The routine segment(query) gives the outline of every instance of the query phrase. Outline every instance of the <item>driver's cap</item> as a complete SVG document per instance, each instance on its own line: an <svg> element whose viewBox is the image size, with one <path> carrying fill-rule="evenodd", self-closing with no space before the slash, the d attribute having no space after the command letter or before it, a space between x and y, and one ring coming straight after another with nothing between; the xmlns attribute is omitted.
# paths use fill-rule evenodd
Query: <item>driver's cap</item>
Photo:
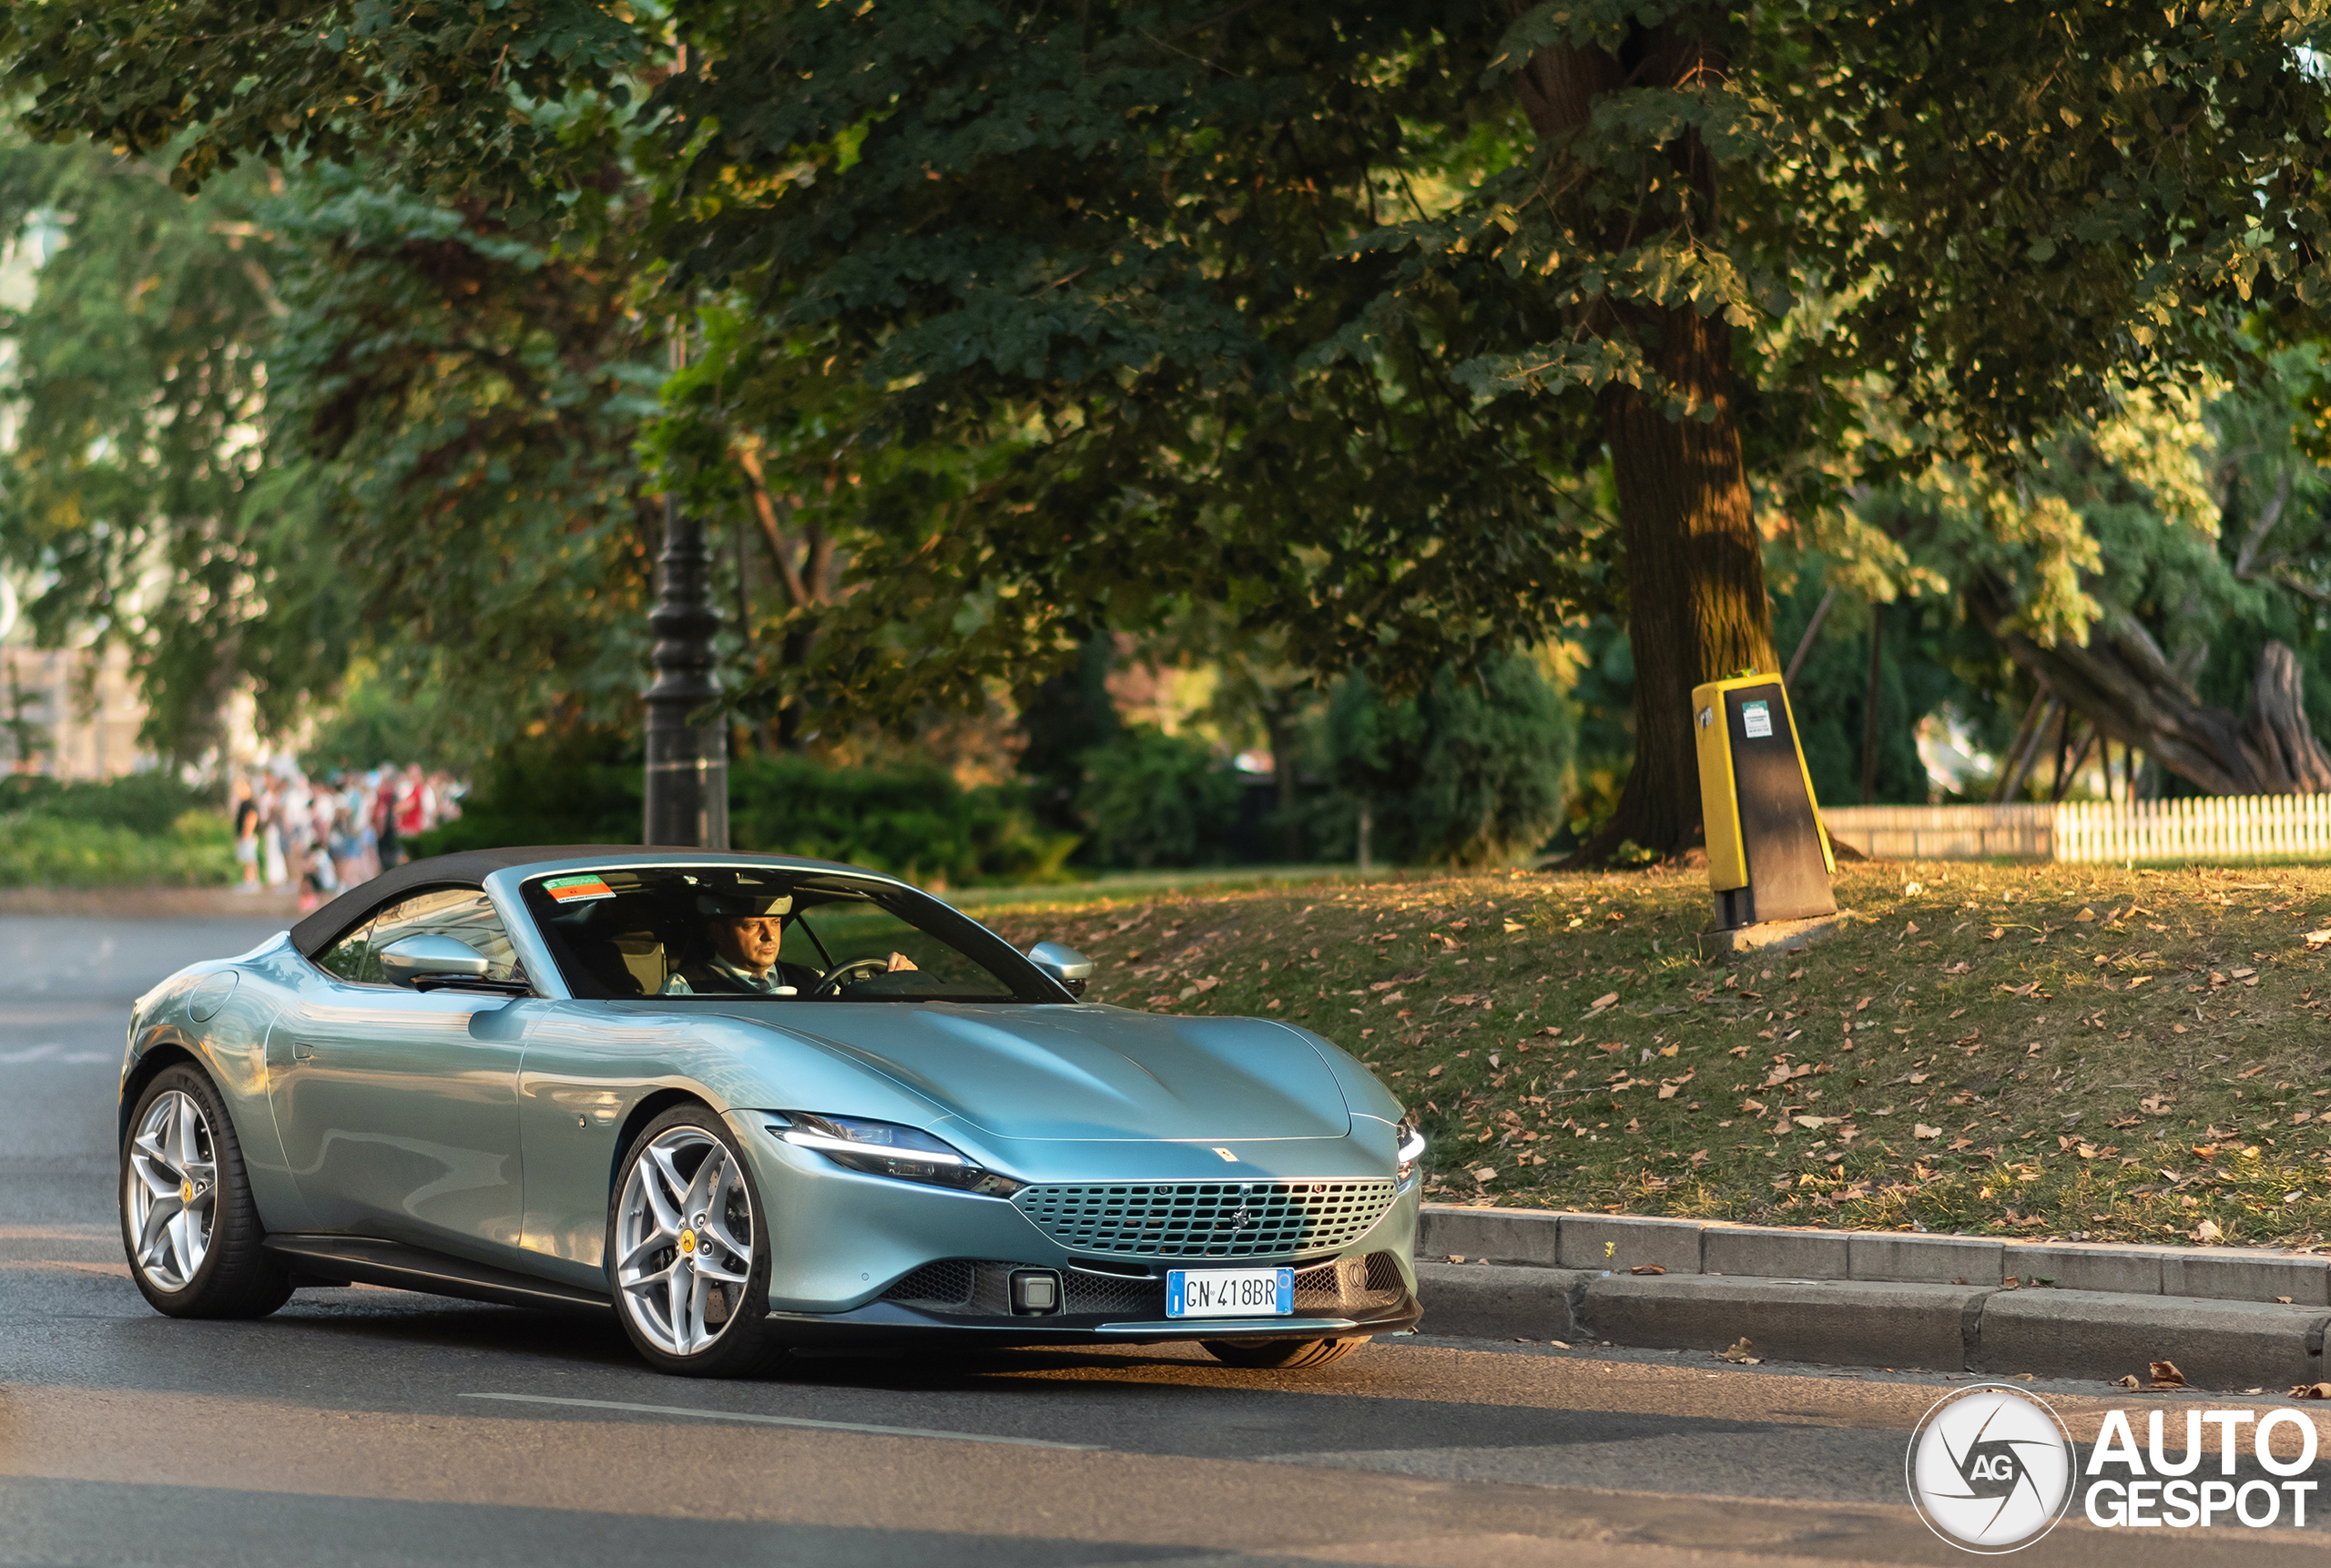
<svg viewBox="0 0 2331 1568"><path fill-rule="evenodd" d="M793 906L793 898L789 894L754 893L699 894L697 901L699 911L709 916L737 919L780 917L789 913Z"/></svg>

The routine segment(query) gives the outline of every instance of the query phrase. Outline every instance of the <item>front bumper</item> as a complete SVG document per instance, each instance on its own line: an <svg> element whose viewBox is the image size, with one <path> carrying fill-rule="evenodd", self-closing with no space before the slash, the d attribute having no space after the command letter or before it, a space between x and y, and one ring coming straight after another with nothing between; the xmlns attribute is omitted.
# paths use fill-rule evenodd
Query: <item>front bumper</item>
<svg viewBox="0 0 2331 1568"><path fill-rule="evenodd" d="M767 1305L771 1324L807 1339L821 1329L858 1335L873 1329L1017 1334L1026 1338L1219 1338L1240 1332L1301 1333L1278 1318L1255 1330L1165 1319L1162 1278L1168 1268L1286 1266L1303 1272L1385 1255L1394 1258L1410 1322L1415 1318L1413 1256L1421 1173L1396 1181L1391 1203L1361 1231L1331 1215L1288 1232L1262 1196L1252 1228L1212 1233L1168 1223L1137 1237L1101 1233L1089 1219L1096 1193L1150 1184L1215 1188L1386 1181L1396 1166L1390 1124L1359 1122L1351 1136L1230 1145L1231 1162L1209 1145L1129 1143L1025 1145L1007 1162L953 1128L945 1129L981 1165L1028 1183L1033 1193L1085 1196L1053 1207L879 1176L845 1169L810 1150L779 1141L747 1112L731 1116L755 1171L777 1241ZM1150 1279L1155 1306L1116 1298L1086 1311L1013 1317L1006 1302L983 1314L967 1293L901 1297L900 1287L930 1268L949 1265L1054 1269L1068 1281L1114 1276ZM1298 1316L1345 1325L1324 1332L1391 1332L1403 1325L1398 1301L1378 1290L1361 1310L1339 1297L1329 1310L1314 1310L1298 1289Z"/></svg>
<svg viewBox="0 0 2331 1568"><path fill-rule="evenodd" d="M1057 1311L1014 1313L1007 1281L1025 1266L1004 1260L947 1259L926 1265L891 1285L880 1298L842 1313L772 1312L769 1319L772 1333L801 1343L870 1338L967 1338L996 1343L1148 1343L1226 1339L1310 1339L1402 1332L1413 1329L1420 1316L1411 1271L1397 1253L1382 1252L1327 1260L1297 1268L1293 1316L1174 1319L1166 1317L1166 1264L1142 1271L1073 1265L1057 1272L1063 1288Z"/></svg>

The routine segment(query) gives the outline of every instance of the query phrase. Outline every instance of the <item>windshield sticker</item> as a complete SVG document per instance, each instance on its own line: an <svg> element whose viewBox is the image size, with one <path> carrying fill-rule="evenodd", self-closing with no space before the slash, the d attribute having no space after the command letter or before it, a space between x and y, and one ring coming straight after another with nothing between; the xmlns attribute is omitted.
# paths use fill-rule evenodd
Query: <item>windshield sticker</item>
<svg viewBox="0 0 2331 1568"><path fill-rule="evenodd" d="M1742 703L1744 735L1745 738L1766 738L1773 735L1773 728L1767 702L1760 700Z"/></svg>
<svg viewBox="0 0 2331 1568"><path fill-rule="evenodd" d="M602 876L595 874L548 879L542 884L545 891L555 901L560 903L614 898L616 894Z"/></svg>

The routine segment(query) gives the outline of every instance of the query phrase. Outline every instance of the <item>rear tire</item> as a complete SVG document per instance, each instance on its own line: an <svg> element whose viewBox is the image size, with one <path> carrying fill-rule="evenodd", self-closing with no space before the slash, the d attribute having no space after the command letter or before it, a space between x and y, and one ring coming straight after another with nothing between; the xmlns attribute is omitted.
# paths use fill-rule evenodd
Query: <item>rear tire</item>
<svg viewBox="0 0 2331 1568"><path fill-rule="evenodd" d="M704 1105L688 1104L661 1114L637 1135L620 1166L607 1226L606 1266L618 1319L640 1356L658 1370L682 1377L739 1378L765 1372L785 1351L767 1332L766 1313L772 1250L766 1215L749 1168L725 1121Z"/></svg>
<svg viewBox="0 0 2331 1568"><path fill-rule="evenodd" d="M117 1190L124 1243L134 1281L149 1304L165 1314L189 1319L249 1319L265 1316L283 1305L292 1292L291 1273L261 1250L264 1230L251 1196L240 1150L225 1103L207 1076L192 1065L182 1064L165 1069L148 1084L135 1105L122 1150Z"/></svg>
<svg viewBox="0 0 2331 1568"><path fill-rule="evenodd" d="M1241 1369L1288 1370L1318 1367L1344 1359L1369 1341L1369 1335L1306 1340L1201 1340L1202 1348L1220 1362Z"/></svg>

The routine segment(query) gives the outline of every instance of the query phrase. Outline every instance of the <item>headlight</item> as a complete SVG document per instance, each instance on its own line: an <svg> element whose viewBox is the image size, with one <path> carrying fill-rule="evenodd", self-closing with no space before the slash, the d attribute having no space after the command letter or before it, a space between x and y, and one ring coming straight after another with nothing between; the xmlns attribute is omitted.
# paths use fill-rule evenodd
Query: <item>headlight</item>
<svg viewBox="0 0 2331 1568"><path fill-rule="evenodd" d="M817 1153L845 1167L861 1173L1002 1196L1009 1196L1024 1184L984 1170L942 1140L914 1127L862 1118L789 1111L764 1113L769 1129L782 1141Z"/></svg>
<svg viewBox="0 0 2331 1568"><path fill-rule="evenodd" d="M1425 1152L1426 1141L1415 1125L1404 1119L1396 1123L1398 1177L1404 1180L1410 1175L1416 1161Z"/></svg>

